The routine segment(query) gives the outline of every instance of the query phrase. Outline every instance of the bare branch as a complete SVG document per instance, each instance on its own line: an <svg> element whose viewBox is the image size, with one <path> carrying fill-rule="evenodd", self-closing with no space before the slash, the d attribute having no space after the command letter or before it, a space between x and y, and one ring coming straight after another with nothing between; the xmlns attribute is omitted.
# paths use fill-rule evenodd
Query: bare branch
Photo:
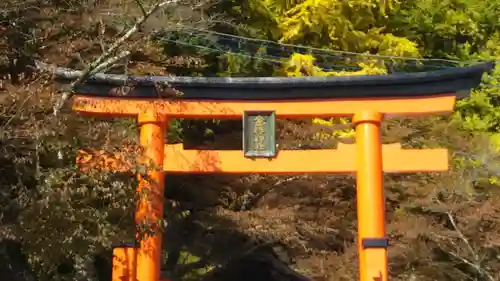
<svg viewBox="0 0 500 281"><path fill-rule="evenodd" d="M106 27L104 23L101 18L101 20L99 20L99 42L101 49L101 50L103 53L107 51L106 50L104 42L104 36L106 29Z"/></svg>
<svg viewBox="0 0 500 281"><path fill-rule="evenodd" d="M148 11L144 15L137 19L135 23L124 35L119 38L99 57L87 66L80 76L69 85L68 91L64 92L60 100L54 107L54 114L55 116L68 100L72 97L75 87L82 83L94 74L107 68L119 60L129 55L131 53L126 51L114 56L113 55L123 43L139 30L144 23L154 14L164 7L170 5L178 3L181 0L165 0L157 3Z"/></svg>
<svg viewBox="0 0 500 281"><path fill-rule="evenodd" d="M92 71L92 74L103 72L117 62L124 58L128 57L128 56L132 53L128 50L121 52L115 56L109 58L98 66Z"/></svg>
<svg viewBox="0 0 500 281"><path fill-rule="evenodd" d="M463 233L460 230L457 225L455 220L449 211L447 214L449 220L460 239L464 242L468 249L468 250L473 257L475 261L471 261L465 258L460 256L454 252L447 252L452 256L473 268L481 275L485 277L491 281L495 281L495 278L486 270L481 266L481 261L479 256Z"/></svg>
<svg viewBox="0 0 500 281"><path fill-rule="evenodd" d="M141 0L135 0L143 15L145 18L147 15L147 13Z"/></svg>
<svg viewBox="0 0 500 281"><path fill-rule="evenodd" d="M479 258L477 254L474 250L470 244L468 240L465 236L459 229L451 213L448 212L447 214L448 218L454 229L456 231L460 238L466 245L470 254L474 257L475 260L478 260Z"/></svg>

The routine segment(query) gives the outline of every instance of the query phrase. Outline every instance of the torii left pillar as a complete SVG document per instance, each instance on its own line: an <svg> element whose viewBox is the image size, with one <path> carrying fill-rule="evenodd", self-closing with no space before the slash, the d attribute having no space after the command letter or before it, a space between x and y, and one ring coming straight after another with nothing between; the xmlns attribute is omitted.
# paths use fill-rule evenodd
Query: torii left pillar
<svg viewBox="0 0 500 281"><path fill-rule="evenodd" d="M164 175L163 167L165 140L166 136L167 122L165 115L158 114L157 112L149 110L139 113L138 120L140 127L140 143L144 151L144 165L148 166L146 177L139 175L139 185L137 191L139 198L135 218L137 227L144 226L148 228L142 237L138 237L139 243L136 260L137 262L137 268L136 275L137 281L156 281L160 280L162 237L160 231L159 223L163 218Z"/></svg>

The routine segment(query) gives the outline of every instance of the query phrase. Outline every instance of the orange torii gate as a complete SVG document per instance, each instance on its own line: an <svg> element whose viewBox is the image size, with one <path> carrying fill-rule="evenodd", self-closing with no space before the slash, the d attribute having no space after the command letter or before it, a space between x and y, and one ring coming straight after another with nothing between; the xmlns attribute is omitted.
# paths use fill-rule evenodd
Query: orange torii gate
<svg viewBox="0 0 500 281"><path fill-rule="evenodd" d="M386 76L316 77L283 78L279 77L221 78L186 77L128 77L117 75L97 74L76 89L77 94L74 98L73 109L78 112L94 115L137 117L140 127L140 142L152 164L160 169L150 169L149 174L151 181L142 180L138 190L146 189L157 195L139 200L136 215L136 222L161 219L163 208L164 173L253 173L276 174L311 173L357 173L357 193L359 272L361 281L384 281L388 279L387 240L385 226L385 209L383 183L383 172L393 173L446 171L448 167L448 153L446 149L402 149L399 144L382 145L381 140L381 124L384 117L402 116L406 117L448 113L453 110L456 98L468 95L470 89L478 86L483 73L493 69L493 63L484 63L469 67L420 73L394 74ZM275 136L275 118L310 118L315 117L353 117L356 135L356 145L340 144L337 149L312 150L277 150ZM167 123L170 118L201 119L243 119L244 151L206 150L185 150L182 144L165 145ZM160 281L160 267L161 237L159 233L140 240L139 247L124 246L114 249L113 281ZM79 76L81 72L60 68L55 75L67 82ZM177 90L184 95L172 98Z"/></svg>

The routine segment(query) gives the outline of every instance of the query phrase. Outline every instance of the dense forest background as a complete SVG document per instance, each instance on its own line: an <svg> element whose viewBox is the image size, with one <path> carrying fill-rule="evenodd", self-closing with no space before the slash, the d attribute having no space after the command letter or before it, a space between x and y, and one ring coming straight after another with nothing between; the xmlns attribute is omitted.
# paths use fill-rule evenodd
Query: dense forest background
<svg viewBox="0 0 500 281"><path fill-rule="evenodd" d="M7 281L36 280L110 280L111 245L134 238L133 214L136 170L125 173L107 173L100 171L82 171L75 166L76 151L83 148L101 148L112 152L133 149L137 142L136 120L93 118L72 113L67 103L62 103L58 115L52 113L63 95L50 73L37 68L37 62L79 69L90 69L102 54L118 58L105 70L112 73L207 76L254 76L365 75L445 69L487 60L500 61L500 2L496 0L267 0L171 1L138 25L138 20L162 0L3 0L0 5L0 276ZM164 275L173 280L305 280L353 280L357 279L355 189L353 176L189 176L167 175ZM386 180L391 279L409 281L454 280L500 280L500 167L498 163L500 146L500 66L466 99L460 100L452 116L417 119L388 119L384 128L384 143L400 142L406 147L447 147L453 159L448 173L391 175ZM284 148L296 148L305 143L313 147L333 147L339 142L353 141L348 119L279 120L279 145ZM171 120L168 136L169 142L183 142L189 147L220 148L240 148L240 122ZM133 31L122 44L114 44L134 27Z"/></svg>

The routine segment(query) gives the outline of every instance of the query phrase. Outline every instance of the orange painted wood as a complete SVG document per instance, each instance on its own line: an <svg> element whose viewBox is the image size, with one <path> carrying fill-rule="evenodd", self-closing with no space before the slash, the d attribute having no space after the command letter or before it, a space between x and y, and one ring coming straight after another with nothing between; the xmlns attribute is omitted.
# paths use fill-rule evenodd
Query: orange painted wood
<svg viewBox="0 0 500 281"><path fill-rule="evenodd" d="M138 233L139 247L137 251L136 281L158 281L160 277L162 242L161 230L157 222L163 218L164 196L164 173L161 168L164 161L165 133L167 125L166 118L157 114L153 111L148 111L138 115L138 121L140 125L140 143L144 150L144 164L149 165L146 178L139 175L139 185L137 189L137 196L138 198L135 219L137 225L145 224L149 226L153 233L140 237Z"/></svg>
<svg viewBox="0 0 500 281"><path fill-rule="evenodd" d="M226 173L241 174L248 173L281 174L326 173L356 173L356 144L340 144L337 149L314 150L287 150L279 151L277 159L252 159L244 158L242 151L220 150L184 150L182 144L165 145L165 154L163 168L165 172L176 173ZM401 149L399 144L383 145L383 170L388 173L407 172L433 172L448 170L448 151L444 149ZM108 155L101 151L88 152L80 151L77 158L77 163L84 169L94 168L115 171L127 172L131 165L127 165L123 155Z"/></svg>
<svg viewBox="0 0 500 281"><path fill-rule="evenodd" d="M244 158L241 151L182 150L182 145L168 145L165 149L164 171L178 173L234 173L241 174L248 173L281 174L326 173L353 173L357 171L356 160L356 146L343 144L338 149L320 150L288 150L280 151L276 159L252 159ZM384 145L383 150L383 167L385 172L419 172L446 171L448 167L448 151L444 149L400 149L400 145Z"/></svg>
<svg viewBox="0 0 500 281"><path fill-rule="evenodd" d="M388 265L387 248L380 247L374 248L365 248L363 245L363 239L386 239L385 199L384 192L383 173L388 160L385 155L384 147L381 142L381 124L384 116L379 112L363 111L356 114L353 119L356 135L357 168L356 181L357 190L356 194L357 198L357 213L359 268L360 281L371 281L376 280L383 281L387 281L388 277ZM398 167L405 167L408 162L416 161L420 164L426 164L438 159L431 158L425 159L425 150L418 153L415 158L406 158L402 150L396 148L391 151L401 151L392 157L397 157L392 159Z"/></svg>
<svg viewBox="0 0 500 281"><path fill-rule="evenodd" d="M93 115L120 116L135 116L142 112L151 110L169 117L177 118L234 119L241 118L245 110L275 111L278 118L303 118L326 117L351 116L357 112L365 110L383 113L387 116L425 116L446 113L453 111L456 96L452 94L444 94L440 96L420 97L353 99L308 100L282 101L212 101L141 99L107 98L76 95L73 99L73 110Z"/></svg>
<svg viewBox="0 0 500 281"><path fill-rule="evenodd" d="M123 246L125 247L117 247L113 249L112 266L112 281L136 281L136 247L129 247Z"/></svg>

